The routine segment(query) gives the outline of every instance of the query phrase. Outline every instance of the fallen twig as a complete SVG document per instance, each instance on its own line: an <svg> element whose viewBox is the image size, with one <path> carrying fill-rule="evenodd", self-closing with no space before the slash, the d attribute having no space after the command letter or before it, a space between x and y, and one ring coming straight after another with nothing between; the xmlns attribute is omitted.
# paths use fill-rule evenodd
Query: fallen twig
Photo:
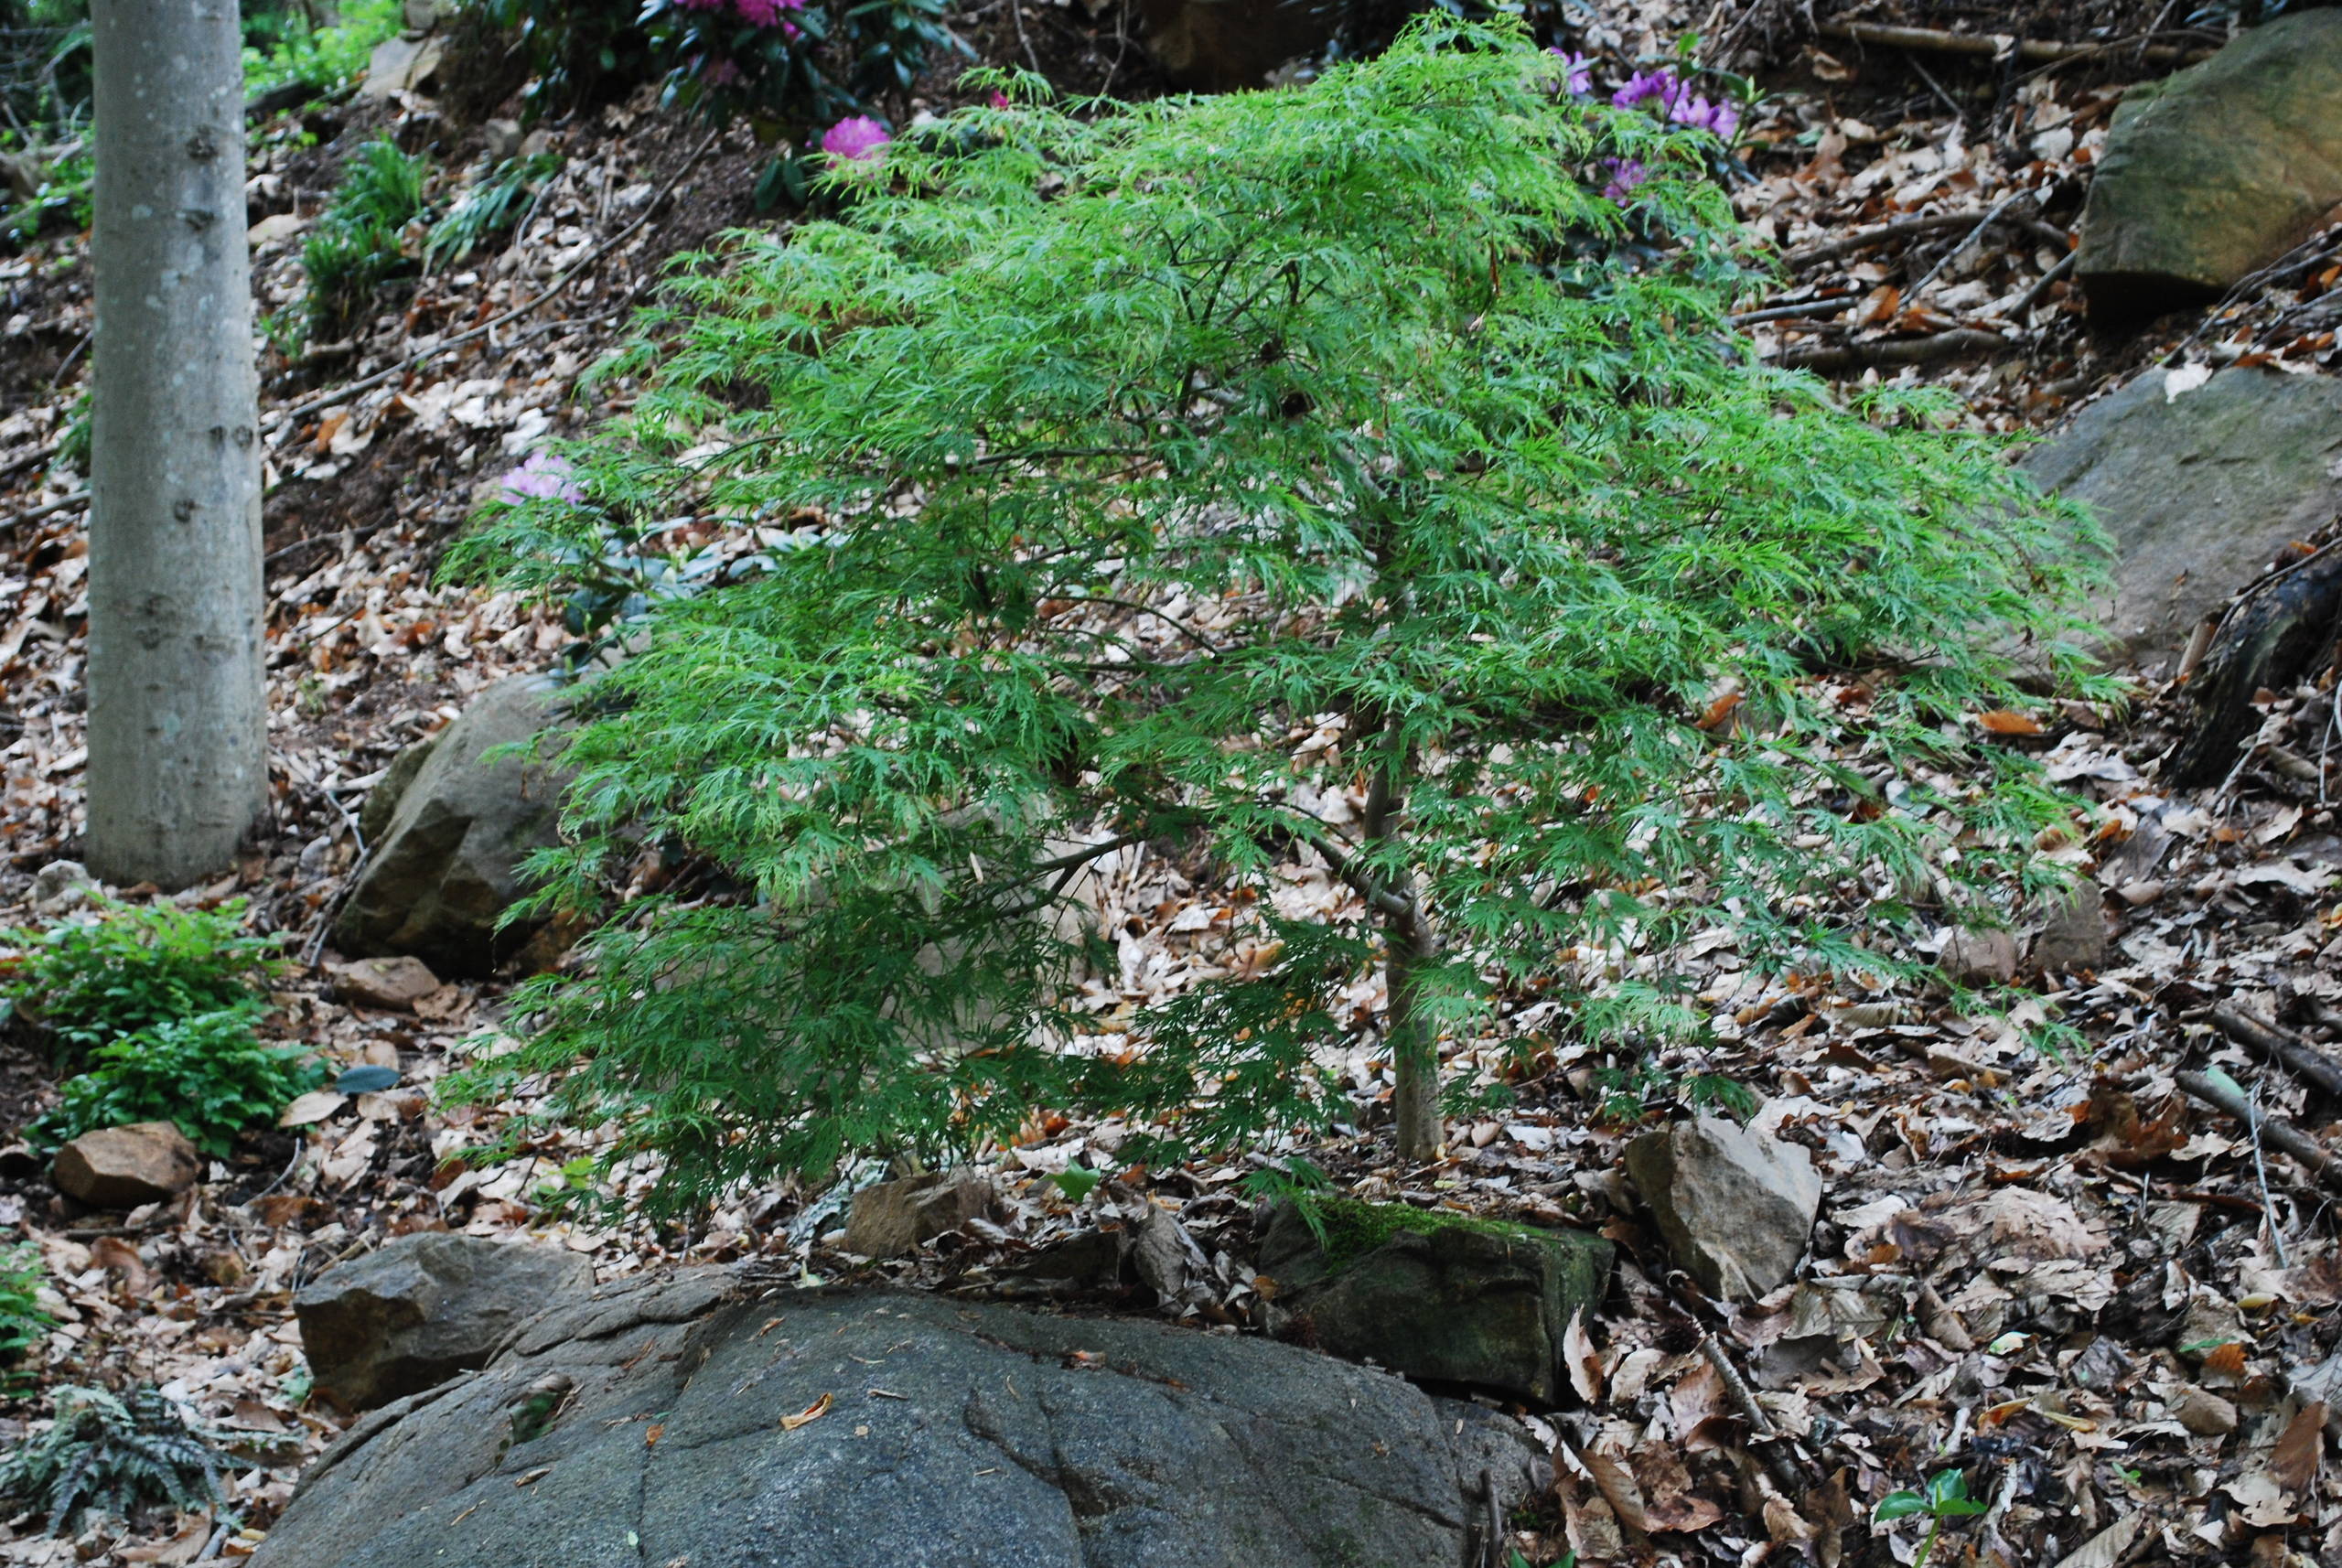
<svg viewBox="0 0 2342 1568"><path fill-rule="evenodd" d="M1792 350L1778 361L1787 368L1809 370L1825 373L1873 367L1896 367L1931 363L1938 360L2012 347L2010 341L1996 333L1974 328L1959 328L1928 337L1886 339Z"/></svg>
<svg viewBox="0 0 2342 1568"><path fill-rule="evenodd" d="M2009 35L1978 35L1931 28L1859 22L1822 22L1816 27L1821 36L1867 45L1995 59L2010 57L2034 63L2060 62L2124 50L2135 40L2115 40L2100 43L2068 43L2052 40L2020 39ZM2211 57L2214 49L2167 45L2151 45L2136 52L2136 58L2154 64L2185 65Z"/></svg>
<svg viewBox="0 0 2342 1568"><path fill-rule="evenodd" d="M2342 1097L2342 1064L2288 1031L2225 1003L2213 1008L2209 1019L2225 1036L2272 1061L2278 1063L2330 1095Z"/></svg>
<svg viewBox="0 0 2342 1568"><path fill-rule="evenodd" d="M2270 1145L2308 1165L2326 1185L2342 1189L2342 1158L2292 1124L2266 1115L2231 1084L2225 1084L2199 1072L2182 1072L2175 1076L2175 1085L2190 1097L2238 1119Z"/></svg>

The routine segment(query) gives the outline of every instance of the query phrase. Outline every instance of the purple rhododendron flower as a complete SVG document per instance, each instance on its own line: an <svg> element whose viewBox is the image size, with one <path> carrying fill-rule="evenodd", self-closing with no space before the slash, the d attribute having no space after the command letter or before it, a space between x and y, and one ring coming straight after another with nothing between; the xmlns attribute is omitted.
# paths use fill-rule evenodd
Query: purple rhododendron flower
<svg viewBox="0 0 2342 1568"><path fill-rule="evenodd" d="M989 94L989 106L996 110L1007 110L1012 106L1009 98L1002 91L995 90Z"/></svg>
<svg viewBox="0 0 2342 1568"><path fill-rule="evenodd" d="M1603 166L1613 176L1602 192L1604 197L1614 201L1623 201L1628 199L1632 192L1649 178L1649 172L1643 164L1637 160L1606 159Z"/></svg>
<svg viewBox="0 0 2342 1568"><path fill-rule="evenodd" d="M1612 104L1622 108L1632 107L1649 99L1657 98L1662 115L1671 115L1686 91L1686 85L1671 69L1663 67L1652 71L1636 73L1612 95Z"/></svg>
<svg viewBox="0 0 2342 1568"><path fill-rule="evenodd" d="M1691 128L1708 131L1729 143L1739 124L1739 109L1727 101L1712 103L1703 95L1676 103L1670 117L1675 123Z"/></svg>
<svg viewBox="0 0 2342 1568"><path fill-rule="evenodd" d="M821 148L837 160L863 161L874 158L892 139L877 121L868 116L854 116L836 123L822 136Z"/></svg>
<svg viewBox="0 0 2342 1568"><path fill-rule="evenodd" d="M1586 96L1591 91L1592 58L1586 54L1570 52L1557 46L1549 50L1559 61L1564 75L1564 87L1573 96Z"/></svg>
<svg viewBox="0 0 2342 1568"><path fill-rule="evenodd" d="M704 66L701 72L702 78L712 86L720 87L728 86L739 80L742 73L735 62L727 59L718 59Z"/></svg>
<svg viewBox="0 0 2342 1568"><path fill-rule="evenodd" d="M755 26L769 26L779 23L787 27L792 26L782 21L781 12L801 9L806 0L734 0L736 10L742 19Z"/></svg>
<svg viewBox="0 0 2342 1568"><path fill-rule="evenodd" d="M554 498L574 503L585 499L585 491L574 481L575 467L564 457L542 451L532 454L520 467L506 474L499 483L502 499L514 504L530 499Z"/></svg>

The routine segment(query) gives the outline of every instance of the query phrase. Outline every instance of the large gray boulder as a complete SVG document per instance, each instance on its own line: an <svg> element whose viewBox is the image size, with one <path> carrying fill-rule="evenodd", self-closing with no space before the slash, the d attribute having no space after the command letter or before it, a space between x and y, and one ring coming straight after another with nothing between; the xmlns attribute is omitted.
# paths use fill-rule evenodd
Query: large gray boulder
<svg viewBox="0 0 2342 1568"><path fill-rule="evenodd" d="M1143 1322L1066 1319L908 1293L748 1288L719 1270L617 1285L540 1318L487 1369L361 1421L324 1454L253 1559L256 1568L631 1568L646 1563L809 1568L1456 1568L1493 1559L1482 1531L1527 1493L1542 1455L1508 1419L1290 1346Z"/></svg>
<svg viewBox="0 0 2342 1568"><path fill-rule="evenodd" d="M2112 123L2082 217L2077 270L2091 314L2120 318L2150 315L2208 299L2308 237L2324 213L2342 199L2342 10L2304 10L2243 33L2207 62L2128 91Z"/></svg>
<svg viewBox="0 0 2342 1568"><path fill-rule="evenodd" d="M1273 1283L1273 1312L1279 1326L1338 1356L1373 1362L1424 1381L1485 1390L1550 1407L1568 1386L1561 1349L1570 1319L1583 1311L1590 1318L1606 1289L1615 1249L1590 1233L1480 1221L1408 1208L1335 1200L1321 1205L1322 1239L1290 1204L1274 1210L1262 1242L1259 1265Z"/></svg>
<svg viewBox="0 0 2342 1568"><path fill-rule="evenodd" d="M350 1410L370 1410L433 1387L463 1371L483 1366L521 1324L564 1295L590 1288L593 1270L587 1259L556 1247L510 1243L448 1232L420 1232L394 1239L369 1255L340 1264L295 1294L294 1306L317 1389Z"/></svg>
<svg viewBox="0 0 2342 1568"><path fill-rule="evenodd" d="M2143 660L2182 648L2197 621L2264 570L2285 545L2306 537L2342 510L2342 380L2255 370L2227 370L2175 397L2167 395L2167 372L2156 369L2081 411L2067 429L2029 454L2023 467L2046 488L2088 505L2114 539L2118 553L2113 593L2093 607L2117 650Z"/></svg>
<svg viewBox="0 0 2342 1568"><path fill-rule="evenodd" d="M443 975L484 975L520 947L528 932L497 929L497 921L524 890L518 869L526 854L558 843L557 811L566 775L544 762L518 755L489 758L489 752L562 727L573 689L542 676L510 679L486 689L435 741L406 783L333 930L337 947L354 957L412 954Z"/></svg>

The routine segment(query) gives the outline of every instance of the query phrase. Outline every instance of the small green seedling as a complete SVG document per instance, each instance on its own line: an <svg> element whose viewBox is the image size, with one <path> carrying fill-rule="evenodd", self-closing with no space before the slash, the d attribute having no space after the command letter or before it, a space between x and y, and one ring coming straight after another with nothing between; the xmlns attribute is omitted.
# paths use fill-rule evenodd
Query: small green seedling
<svg viewBox="0 0 2342 1568"><path fill-rule="evenodd" d="M1989 1505L1968 1496L1965 1472L1955 1466L1937 1472L1928 1481L1925 1491L1899 1490L1886 1495L1874 1509L1874 1523L1884 1523L1923 1514L1930 1520L1928 1530L1911 1568L1924 1568L1946 1520L1983 1514L1989 1510Z"/></svg>
<svg viewBox="0 0 2342 1568"><path fill-rule="evenodd" d="M1066 1170L1051 1174L1050 1179L1071 1202L1078 1205L1086 1199L1102 1179L1101 1173L1079 1165L1069 1165Z"/></svg>

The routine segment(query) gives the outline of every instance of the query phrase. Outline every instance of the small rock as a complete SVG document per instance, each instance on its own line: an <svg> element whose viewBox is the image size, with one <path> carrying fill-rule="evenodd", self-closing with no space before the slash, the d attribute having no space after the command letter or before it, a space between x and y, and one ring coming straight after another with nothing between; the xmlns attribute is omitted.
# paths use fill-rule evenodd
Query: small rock
<svg viewBox="0 0 2342 1568"><path fill-rule="evenodd" d="M1942 970L1955 982L1968 985L2007 985L2014 977L2020 961L2015 935L2008 930L1962 926L1954 929L1945 943L1941 956Z"/></svg>
<svg viewBox="0 0 2342 1568"><path fill-rule="evenodd" d="M53 918L68 913L90 904L95 886L94 878L81 863L61 860L49 863L36 873L30 892L30 901L36 913Z"/></svg>
<svg viewBox="0 0 2342 1568"><path fill-rule="evenodd" d="M482 127L485 153L491 162L503 162L519 155L524 134L518 122L509 119L489 119Z"/></svg>
<svg viewBox="0 0 2342 1568"><path fill-rule="evenodd" d="M95 1131L71 1140L58 1150L51 1176L60 1193L96 1208L125 1210L171 1197L195 1185L204 1169L199 1151L176 1125L167 1122L149 1122Z"/></svg>
<svg viewBox="0 0 2342 1568"><path fill-rule="evenodd" d="M386 801L387 822L371 801L360 821L378 823L366 869L357 877L332 932L338 950L358 956L416 955L446 976L485 975L523 944L533 927L504 925L502 916L522 893L521 864L534 851L559 843L558 807L567 775L543 763L504 754L503 748L565 725L574 691L542 676L502 681L477 694L408 773L395 762L375 791Z"/></svg>
<svg viewBox="0 0 2342 1568"><path fill-rule="evenodd" d="M2225 1435L2235 1431L2240 1419L2236 1405L2225 1398L2199 1387L2188 1386L2169 1400L2169 1408L2173 1418L2189 1432L2199 1436Z"/></svg>
<svg viewBox="0 0 2342 1568"><path fill-rule="evenodd" d="M330 966L337 998L359 1005L411 1012L416 1002L437 992L442 983L424 961L409 956L360 960Z"/></svg>
<svg viewBox="0 0 2342 1568"><path fill-rule="evenodd" d="M2048 915L2033 945L2034 962L2045 972L2060 973L2096 970L2105 963L2111 940L2100 894L2095 884L2085 882L2055 898Z"/></svg>
<svg viewBox="0 0 2342 1568"><path fill-rule="evenodd" d="M1376 1363L1412 1379L1480 1389L1547 1405L1566 1389L1561 1346L1573 1315L1594 1310L1606 1290L1614 1251L1609 1242L1586 1233L1468 1221L1406 1208L1332 1200L1319 1205L1327 1240L1321 1244L1296 1207L1283 1203L1271 1214L1260 1257L1272 1332L1297 1334L1336 1356Z"/></svg>
<svg viewBox="0 0 2342 1568"><path fill-rule="evenodd" d="M1191 1282L1209 1277L1209 1261L1176 1216L1164 1209L1152 1207L1136 1228L1132 1242L1130 1262L1139 1279L1166 1305L1179 1302Z"/></svg>
<svg viewBox="0 0 2342 1568"><path fill-rule="evenodd" d="M588 1259L562 1248L507 1243L447 1232L419 1232L394 1239L371 1254L338 1266L295 1294L294 1307L317 1388L352 1411L369 1410L435 1386L462 1371L484 1366L516 1327L564 1295L591 1288L594 1274Z"/></svg>
<svg viewBox="0 0 2342 1568"><path fill-rule="evenodd" d="M867 1258L883 1259L905 1256L925 1242L990 1212L995 1200L989 1182L972 1173L961 1171L919 1176L877 1184L854 1195L845 1232L844 1250Z"/></svg>
<svg viewBox="0 0 2342 1568"><path fill-rule="evenodd" d="M428 32L439 23L441 11L440 0L403 0L403 18L405 28L413 31Z"/></svg>
<svg viewBox="0 0 2342 1568"><path fill-rule="evenodd" d="M1720 1299L1755 1299L1789 1279L1802 1256L1823 1188L1808 1150L1715 1118L1700 1117L1636 1139L1626 1152L1628 1168L1675 1258L1710 1295Z"/></svg>

